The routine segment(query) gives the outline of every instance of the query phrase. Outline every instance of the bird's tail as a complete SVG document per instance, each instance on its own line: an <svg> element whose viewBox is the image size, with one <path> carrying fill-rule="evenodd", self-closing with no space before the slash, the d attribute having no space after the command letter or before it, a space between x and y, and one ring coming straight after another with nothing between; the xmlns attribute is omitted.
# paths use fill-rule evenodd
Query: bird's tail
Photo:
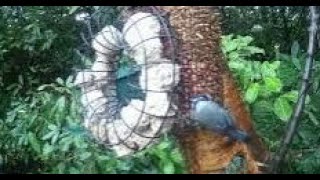
<svg viewBox="0 0 320 180"><path fill-rule="evenodd" d="M231 130L230 130L228 134L230 137L231 138L235 140L243 142L247 142L249 139L249 135L245 132L241 130L235 129Z"/></svg>

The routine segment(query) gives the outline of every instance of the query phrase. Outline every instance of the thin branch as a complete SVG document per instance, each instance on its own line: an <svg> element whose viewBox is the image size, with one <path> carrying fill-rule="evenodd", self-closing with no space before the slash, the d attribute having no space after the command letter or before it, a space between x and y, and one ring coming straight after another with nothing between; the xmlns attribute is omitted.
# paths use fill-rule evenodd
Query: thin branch
<svg viewBox="0 0 320 180"><path fill-rule="evenodd" d="M279 168L282 163L284 159L288 149L296 132L299 122L299 120L303 111L305 103L305 100L308 92L309 86L310 88L309 83L312 72L314 51L316 42L317 27L318 15L316 11L316 7L315 6L311 6L309 7L311 18L311 22L309 32L309 36L308 55L306 61L302 82L299 93L299 97L295 107L294 113L292 115L288 124L286 133L283 138L279 150L275 155L271 165L270 172L273 173L277 173L279 172Z"/></svg>

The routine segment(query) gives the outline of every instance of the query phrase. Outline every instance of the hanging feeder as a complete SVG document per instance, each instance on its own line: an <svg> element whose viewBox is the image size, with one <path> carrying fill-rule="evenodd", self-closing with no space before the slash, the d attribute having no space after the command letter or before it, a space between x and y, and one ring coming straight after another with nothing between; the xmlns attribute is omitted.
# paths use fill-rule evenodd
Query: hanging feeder
<svg viewBox="0 0 320 180"><path fill-rule="evenodd" d="M105 24L99 32L93 32L93 27L99 29L98 25L101 24L101 12L105 13L104 8L98 10L90 16L88 15L84 21L87 28L87 35L82 34L83 39L90 47L92 51L93 59L92 65L84 68L77 74L75 84L81 87L82 95L82 104L85 110L84 115L84 125L98 141L114 150L119 156L128 155L138 150L141 150L157 141L162 133L167 132L170 128L177 110L171 99L174 88L179 83L179 65L175 63L174 55L164 57L162 40L171 38L170 35L163 32L164 23L161 16L157 16L152 13L140 11L138 12L122 12L114 19ZM133 82L129 82L130 76L134 76L139 81ZM139 93L141 97L133 97ZM151 12L157 9L150 8ZM125 59L128 62L120 62Z"/></svg>

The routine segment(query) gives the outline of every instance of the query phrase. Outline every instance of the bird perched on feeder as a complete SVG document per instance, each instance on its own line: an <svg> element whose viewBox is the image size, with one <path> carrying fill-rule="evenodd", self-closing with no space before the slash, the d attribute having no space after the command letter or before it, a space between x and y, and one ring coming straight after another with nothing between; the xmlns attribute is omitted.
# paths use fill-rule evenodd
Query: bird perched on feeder
<svg viewBox="0 0 320 180"><path fill-rule="evenodd" d="M227 110L217 103L213 101L211 96L207 94L199 94L191 97L191 119L197 122L201 126L206 129L210 130L222 135L227 136L229 140L234 141L246 142L250 139L247 133L237 128L235 124L234 120Z"/></svg>

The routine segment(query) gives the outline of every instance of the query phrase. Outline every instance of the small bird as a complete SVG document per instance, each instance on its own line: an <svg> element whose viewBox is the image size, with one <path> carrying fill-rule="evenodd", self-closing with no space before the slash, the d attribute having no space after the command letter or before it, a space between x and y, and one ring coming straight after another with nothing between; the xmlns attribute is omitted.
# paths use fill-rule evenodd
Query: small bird
<svg viewBox="0 0 320 180"><path fill-rule="evenodd" d="M191 119L199 123L199 125L206 129L211 130L217 133L228 137L230 141L235 141L246 142L250 139L247 133L237 128L235 124L234 120L228 112L220 105L213 101L211 96L207 94L199 94L191 97Z"/></svg>

